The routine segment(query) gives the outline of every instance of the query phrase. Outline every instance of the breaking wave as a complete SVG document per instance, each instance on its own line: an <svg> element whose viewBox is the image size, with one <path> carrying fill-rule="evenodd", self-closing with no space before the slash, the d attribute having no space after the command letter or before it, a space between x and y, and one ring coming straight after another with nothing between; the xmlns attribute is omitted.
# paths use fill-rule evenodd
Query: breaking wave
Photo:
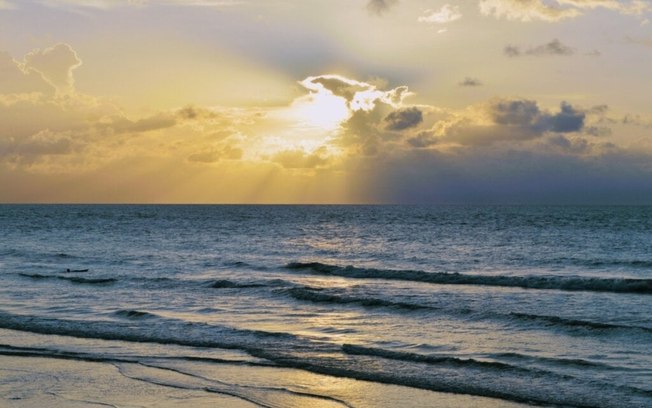
<svg viewBox="0 0 652 408"><path fill-rule="evenodd" d="M305 270L318 274L329 275L352 278L400 280L439 284L472 285L510 287L517 287L531 289L552 289L570 291L584 291L626 293L652 294L652 279L587 278L583 277L543 276L530 276L478 275L454 273L428 272L417 270L398 270L367 268L360 268L352 266L340 266L314 262L293 262L284 266L290 270Z"/></svg>

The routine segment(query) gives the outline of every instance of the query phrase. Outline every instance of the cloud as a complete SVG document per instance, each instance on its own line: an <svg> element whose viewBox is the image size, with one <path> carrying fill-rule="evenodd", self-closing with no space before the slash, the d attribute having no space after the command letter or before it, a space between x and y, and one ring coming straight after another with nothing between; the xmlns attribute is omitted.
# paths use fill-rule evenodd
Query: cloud
<svg viewBox="0 0 652 408"><path fill-rule="evenodd" d="M209 148L205 150L191 154L188 158L188 161L207 164L215 163L221 160L240 160L243 156L243 150L239 147L227 145Z"/></svg>
<svg viewBox="0 0 652 408"><path fill-rule="evenodd" d="M582 15L588 10L600 8L614 11L623 14L638 14L652 10L652 6L648 2L641 0L620 1L616 0L553 0L549 1L539 0L480 0L479 5L480 10L483 15L520 21L533 21L537 20L551 22L555 22L567 19L575 18Z"/></svg>
<svg viewBox="0 0 652 408"><path fill-rule="evenodd" d="M531 56L569 56L575 54L576 50L562 43L558 39L554 39L548 43L528 48L524 50L517 46L509 45L504 48L504 54L510 57Z"/></svg>
<svg viewBox="0 0 652 408"><path fill-rule="evenodd" d="M369 0L366 7L369 13L380 16L381 15L388 11L391 7L395 6L398 2L398 0Z"/></svg>
<svg viewBox="0 0 652 408"><path fill-rule="evenodd" d="M537 139L549 133L571 133L583 131L585 123L586 113L565 102L561 103L559 112L554 113L540 108L536 101L524 99L512 99L496 98L471 110L472 113L456 117L448 123L437 123L438 128L433 128L433 133L441 135L441 141L458 143L464 145L489 145L503 141L521 142Z"/></svg>
<svg viewBox="0 0 652 408"><path fill-rule="evenodd" d="M168 128L177 125L177 120L173 115L166 113L160 113L152 116L143 118L136 120L132 120L120 115L112 118L108 118L98 123L98 126L108 128L117 133L139 133Z"/></svg>
<svg viewBox="0 0 652 408"><path fill-rule="evenodd" d="M23 138L0 138L0 158L5 157L12 157L16 160L30 162L34 161L37 157L44 155L62 155L71 153L74 149L75 143L70 133L55 133L47 129Z"/></svg>
<svg viewBox="0 0 652 408"><path fill-rule="evenodd" d="M367 83L349 79L338 75L324 75L317 77L310 77L301 82L306 88L314 91L318 91L324 89L330 91L333 95L341 97L350 102L354 99L355 95L360 92L365 92L374 91L376 87Z"/></svg>
<svg viewBox="0 0 652 408"><path fill-rule="evenodd" d="M559 113L552 113L541 110L535 101L522 99L495 99L486 106L486 110L489 114L494 124L506 126L515 126L529 134L535 135L539 135L546 132L557 132L564 133L581 131L584 125L585 113L575 108L566 102L561 102Z"/></svg>
<svg viewBox="0 0 652 408"><path fill-rule="evenodd" d="M452 22L461 19L462 15L460 11L458 6L451 6L450 4L446 4L438 10L427 10L425 15L418 18L418 21L423 23L438 24L443 24Z"/></svg>
<svg viewBox="0 0 652 408"><path fill-rule="evenodd" d="M641 46L648 47L652 47L652 37L648 38L636 38L628 36L625 37L625 42L629 44L639 45Z"/></svg>
<svg viewBox="0 0 652 408"><path fill-rule="evenodd" d="M484 84L478 79L470 77L466 77L464 80L459 82L458 85L464 87L476 87L481 86Z"/></svg>
<svg viewBox="0 0 652 408"><path fill-rule="evenodd" d="M69 44L58 44L50 48L43 50L35 50L29 53L25 56L24 69L27 71L33 71L37 72L60 93L69 93L73 91L74 87L73 70L80 66L82 62Z"/></svg>
<svg viewBox="0 0 652 408"><path fill-rule="evenodd" d="M589 142L585 139L581 138L572 139L560 134L551 136L546 140L550 145L558 148L561 152L575 154L583 154L587 153L591 151L591 146Z"/></svg>
<svg viewBox="0 0 652 408"><path fill-rule="evenodd" d="M422 131L407 140L407 143L411 146L415 148L426 148L437 144L438 140L437 136L431 131Z"/></svg>
<svg viewBox="0 0 652 408"><path fill-rule="evenodd" d="M325 166L329 162L328 157L324 148L321 148L312 153L308 153L299 149L287 150L281 151L273 155L269 160L279 164L285 168L292 169L311 169Z"/></svg>
<svg viewBox="0 0 652 408"><path fill-rule="evenodd" d="M0 52L0 71L3 75L0 75L0 94L14 94L38 92L39 93L53 93L55 89L51 83L47 82L39 72L32 69L26 69L25 64L14 60L7 52Z"/></svg>
<svg viewBox="0 0 652 408"><path fill-rule="evenodd" d="M539 20L552 22L579 16L581 12L575 8L561 8L549 5L540 0L480 0L479 5L480 10L483 15L512 20L526 21Z"/></svg>
<svg viewBox="0 0 652 408"><path fill-rule="evenodd" d="M418 126L419 124L423 122L423 113L416 107L411 107L405 109L394 111L387 115L384 120L387 123L385 129L395 131L400 131Z"/></svg>
<svg viewBox="0 0 652 408"><path fill-rule="evenodd" d="M400 105L404 98L410 95L408 87L404 86L397 87L388 91L381 90L375 85L370 83L354 80L338 75L323 75L309 77L299 82L302 86L311 91L318 93L324 91L344 99L351 110L355 111L360 110L364 110L368 111L373 110L377 103L381 103L396 107Z"/></svg>

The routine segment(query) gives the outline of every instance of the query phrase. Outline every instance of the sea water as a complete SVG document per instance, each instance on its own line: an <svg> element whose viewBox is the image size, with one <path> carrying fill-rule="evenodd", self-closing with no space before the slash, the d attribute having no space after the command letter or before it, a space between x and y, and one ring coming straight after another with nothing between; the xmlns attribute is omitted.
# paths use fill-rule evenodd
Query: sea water
<svg viewBox="0 0 652 408"><path fill-rule="evenodd" d="M488 397L528 404L586 407L652 406L652 207L420 206L305 206L1 205L0 210L0 355L28 358L41 357L112 363L127 377L181 388L206 390L207 373L232 362L258 371L298 369L307 373L408 387L416 393L424 390ZM262 406L283 406L273 394L281 388L246 385L214 380L210 389ZM325 387L318 391L286 384L281 390L296 399L296 406L315 405L302 400L309 397L327 403L355 406L355 402ZM36 343L30 334L68 339L57 343ZM0 374L0 386L16 392L22 384L7 384ZM161 368L185 379L161 375Z"/></svg>

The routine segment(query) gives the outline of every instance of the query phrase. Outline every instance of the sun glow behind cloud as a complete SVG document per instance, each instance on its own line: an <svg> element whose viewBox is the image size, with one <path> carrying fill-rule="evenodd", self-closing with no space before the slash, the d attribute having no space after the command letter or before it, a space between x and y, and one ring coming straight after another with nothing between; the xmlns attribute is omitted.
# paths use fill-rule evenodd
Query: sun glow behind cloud
<svg viewBox="0 0 652 408"><path fill-rule="evenodd" d="M469 197L499 201L581 198L580 190L598 197L647 197L652 177L649 105L650 84L645 69L652 61L646 47L650 26L631 23L651 16L635 2L587 1L556 2L584 18L538 18L554 14L540 1L487 0L438 6L425 13L422 6L403 1L362 2L357 12L346 2L275 2L167 1L87 3L74 1L1 2L14 8L0 12L0 24L9 35L1 44L12 53L0 53L0 154L0 201L223 202L464 202ZM615 16L610 41L601 41L592 24L604 15ZM560 20L583 34L552 28ZM447 36L432 35L441 24L450 24ZM62 41L51 41L50 32Z"/></svg>

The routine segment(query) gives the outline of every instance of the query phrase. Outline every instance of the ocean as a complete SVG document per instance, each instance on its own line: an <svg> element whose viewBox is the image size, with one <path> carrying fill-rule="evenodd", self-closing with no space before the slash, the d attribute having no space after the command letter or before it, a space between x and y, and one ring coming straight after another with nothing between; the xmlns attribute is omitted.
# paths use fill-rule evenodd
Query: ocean
<svg viewBox="0 0 652 408"><path fill-rule="evenodd" d="M133 406L117 400L115 389L123 382L164 391L137 394L159 399L172 392L176 406L200 406L203 398L224 398L220 406L302 407L477 406L652 407L652 207L548 206L311 206L186 205L0 205L0 406L80 405ZM74 380L86 385L72 390ZM36 360L36 369L24 369Z"/></svg>

